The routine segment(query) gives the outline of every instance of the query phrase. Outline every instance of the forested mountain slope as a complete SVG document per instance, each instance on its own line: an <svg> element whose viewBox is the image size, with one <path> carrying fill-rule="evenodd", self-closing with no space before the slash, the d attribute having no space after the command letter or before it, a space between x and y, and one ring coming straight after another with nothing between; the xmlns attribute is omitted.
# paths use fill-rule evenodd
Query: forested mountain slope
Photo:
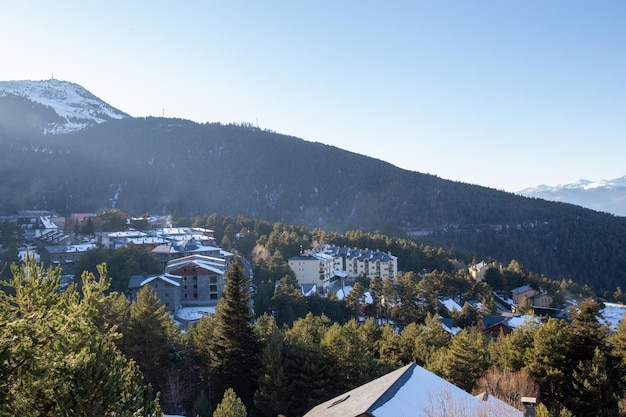
<svg viewBox="0 0 626 417"><path fill-rule="evenodd" d="M385 162L332 147L247 126L196 123L184 120L160 118L109 120L72 134L46 135L4 126L0 131L0 209L6 213L25 208L48 208L64 213L94 211L103 207L117 207L136 213L169 213L186 216L216 212L341 231L351 229L373 230L398 235L420 236L442 245L464 248L506 262L513 257L531 269L555 279L570 278L597 288L612 288L626 281L626 219L596 212L571 205L527 198L483 187L440 179L435 176L404 170Z"/></svg>

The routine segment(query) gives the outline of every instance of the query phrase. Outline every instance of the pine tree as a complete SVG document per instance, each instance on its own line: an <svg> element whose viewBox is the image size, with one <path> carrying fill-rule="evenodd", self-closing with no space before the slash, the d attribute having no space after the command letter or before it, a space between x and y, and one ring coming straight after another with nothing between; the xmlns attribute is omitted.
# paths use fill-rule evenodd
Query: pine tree
<svg viewBox="0 0 626 417"><path fill-rule="evenodd" d="M329 319L324 316L314 316L310 313L304 318L296 321L291 329L286 330L284 351L285 357L284 368L286 372L288 383L288 388L285 394L291 401L287 415L302 415L314 406L338 393L332 388L336 365L335 359L320 342L328 330ZM307 395L301 395L304 391Z"/></svg>
<svg viewBox="0 0 626 417"><path fill-rule="evenodd" d="M215 327L212 338L209 342L209 346L211 361L210 365L216 377L219 390L233 388L240 395L244 403L251 407L256 387L256 375L258 368L257 354L259 353L258 341L252 324L253 318L250 308L249 281L244 275L243 269L237 261L233 261L226 274L224 296L218 303L215 314Z"/></svg>
<svg viewBox="0 0 626 417"><path fill-rule="evenodd" d="M535 413L536 417L553 417L546 406L542 403L540 403L536 408Z"/></svg>
<svg viewBox="0 0 626 417"><path fill-rule="evenodd" d="M619 411L619 402L624 393L623 368L622 364L609 353L605 353L597 346L592 359L580 362L572 374L572 381L574 394L569 399L570 408L578 415L593 416L603 416L607 417L617 415Z"/></svg>
<svg viewBox="0 0 626 417"><path fill-rule="evenodd" d="M254 404L257 410L264 416L271 417L281 414L286 414L289 408L291 397L289 390L289 383L287 379L287 374L284 366L285 356L284 347L285 345L284 336L281 330L274 326L266 341L261 356L261 365L259 381L259 387L254 396Z"/></svg>
<svg viewBox="0 0 626 417"><path fill-rule="evenodd" d="M144 384L142 375L136 365L123 356L112 342L118 336L111 326L101 326L96 323L97 306L105 301L109 283L102 271L99 280L91 274L83 273L80 293L75 285L61 291L60 269L42 269L33 258L28 258L22 267L13 266L13 279L0 294L0 407L0 416L29 415L82 416L104 415L129 416L154 416L161 412L157 402L153 401L151 388Z"/></svg>
<svg viewBox="0 0 626 417"><path fill-rule="evenodd" d="M222 401L217 405L216 409L213 414L213 417L247 417L247 411L246 407L240 398L236 395L235 391L231 387L225 391Z"/></svg>
<svg viewBox="0 0 626 417"><path fill-rule="evenodd" d="M389 320L392 316L392 312L396 307L398 303L398 298L396 288L393 279L388 275L383 279L382 295L381 304L383 311L383 316Z"/></svg>
<svg viewBox="0 0 626 417"><path fill-rule="evenodd" d="M271 300L272 305L277 324L281 326L285 324L289 326L297 319L305 316L307 312L306 300L295 279L289 276L284 276L280 281L279 285L275 288L273 296Z"/></svg>
<svg viewBox="0 0 626 417"><path fill-rule="evenodd" d="M362 308L364 301L365 288L361 283L357 281L354 285L352 289L345 298L346 303L347 307L351 309L355 317L360 317Z"/></svg>
<svg viewBox="0 0 626 417"><path fill-rule="evenodd" d="M444 375L446 379L463 389L470 392L480 377L486 372L490 365L490 361L485 336L475 328L466 328L453 337L446 358L444 365Z"/></svg>
<svg viewBox="0 0 626 417"><path fill-rule="evenodd" d="M359 336L357 321L353 319L342 326L336 323L331 326L324 336L321 342L322 346L326 348L337 364L335 370L338 376L334 379L338 393L354 388L371 380L376 374L376 370L375 361L371 351L363 339Z"/></svg>
<svg viewBox="0 0 626 417"><path fill-rule="evenodd" d="M136 361L148 381L159 391L163 391L167 373L176 366L176 353L178 349L176 343L179 337L179 333L165 307L150 287L146 285L137 292L137 299L130 304L130 315L127 327L121 329L123 336L122 342L128 356Z"/></svg>
<svg viewBox="0 0 626 417"><path fill-rule="evenodd" d="M203 390L201 390L199 395L196 399L194 403L192 411L192 415L198 417L211 417L213 414L213 410L210 402L207 398Z"/></svg>
<svg viewBox="0 0 626 417"><path fill-rule="evenodd" d="M383 287L383 282L380 275L375 275L371 280L369 286L369 291L371 296L374 303L375 310L376 314L376 317L379 317L382 311Z"/></svg>

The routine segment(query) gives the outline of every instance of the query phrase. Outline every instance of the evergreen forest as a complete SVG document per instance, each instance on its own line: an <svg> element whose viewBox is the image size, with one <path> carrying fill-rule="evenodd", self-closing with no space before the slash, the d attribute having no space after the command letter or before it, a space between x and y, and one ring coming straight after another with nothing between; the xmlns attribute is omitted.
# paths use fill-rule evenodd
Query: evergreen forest
<svg viewBox="0 0 626 417"><path fill-rule="evenodd" d="M31 258L21 265L13 265L0 293L0 415L112 415L150 416L162 413L196 416L301 416L313 406L413 361L471 393L486 391L519 408L521 396L536 396L540 403L537 415L570 416L626 416L626 324L622 323L614 332L600 321L603 300L589 288L572 282L556 281L530 271L516 261L489 270L484 282L476 282L463 271L455 269L449 259L454 256L470 263L472 254L435 248L408 240L353 230L344 234L238 217L213 216L177 219L178 223L211 228L223 247L238 252L240 262L233 262L226 275L225 292L214 313L184 327L174 322L150 287L144 287L133 301L125 297L122 275L129 274L139 254L130 248L114 254L99 249L88 258L96 272L86 263L81 279L67 287L61 284L60 270L45 270ZM391 250L401 262L402 275L395 281L385 277L357 280L347 298L303 296L285 260L303 250L324 243ZM580 301L568 310L568 320L536 314L510 333L490 337L484 333L482 318L496 312L493 289L509 289L524 284L540 285L552 291L560 304L575 298ZM481 310L465 304L462 311L449 314L436 301L443 294L459 300L481 299ZM453 318L462 330L452 336L437 322L440 315ZM243 264L253 260L255 267L251 286ZM369 305L363 298L366 289L375 301Z"/></svg>

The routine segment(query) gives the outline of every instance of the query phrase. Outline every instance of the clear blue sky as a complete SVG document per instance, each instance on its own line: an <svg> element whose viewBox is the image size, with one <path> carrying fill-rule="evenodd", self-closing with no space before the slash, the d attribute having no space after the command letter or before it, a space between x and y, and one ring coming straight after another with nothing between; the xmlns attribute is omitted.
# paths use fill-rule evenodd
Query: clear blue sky
<svg viewBox="0 0 626 417"><path fill-rule="evenodd" d="M78 83L108 103L133 116L179 117L200 122L247 122L282 133L368 155L410 170L433 174L443 178L512 191L540 184L558 185L582 178L592 180L613 179L626 174L626 1L521 0L517 1L180 1L23 1L3 3L0 30L0 80L55 78Z"/></svg>

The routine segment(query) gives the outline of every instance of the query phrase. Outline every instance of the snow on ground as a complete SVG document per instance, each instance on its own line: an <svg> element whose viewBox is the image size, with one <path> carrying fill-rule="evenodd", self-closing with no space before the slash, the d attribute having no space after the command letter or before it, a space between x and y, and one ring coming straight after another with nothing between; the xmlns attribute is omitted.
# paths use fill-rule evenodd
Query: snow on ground
<svg viewBox="0 0 626 417"><path fill-rule="evenodd" d="M41 81L0 81L0 95L8 93L24 97L30 100L52 108L61 117L65 122L46 129L46 133L67 133L85 128L90 125L104 122L108 119L122 119L129 116L124 114L98 99L81 86L68 82L53 79Z"/></svg>
<svg viewBox="0 0 626 417"><path fill-rule="evenodd" d="M339 301L343 300L352 290L352 286L344 286L343 288L338 290L336 294ZM365 301L368 304L373 304L373 298L368 290L364 293Z"/></svg>
<svg viewBox="0 0 626 417"><path fill-rule="evenodd" d="M599 321L607 325L614 331L616 331L619 323L622 319L626 313L626 306L624 305L612 303L605 303L605 308L601 311L603 318Z"/></svg>
<svg viewBox="0 0 626 417"><path fill-rule="evenodd" d="M182 307L177 310L176 315L176 319L188 321L198 321L203 317L215 313L215 306L203 306L199 307Z"/></svg>

